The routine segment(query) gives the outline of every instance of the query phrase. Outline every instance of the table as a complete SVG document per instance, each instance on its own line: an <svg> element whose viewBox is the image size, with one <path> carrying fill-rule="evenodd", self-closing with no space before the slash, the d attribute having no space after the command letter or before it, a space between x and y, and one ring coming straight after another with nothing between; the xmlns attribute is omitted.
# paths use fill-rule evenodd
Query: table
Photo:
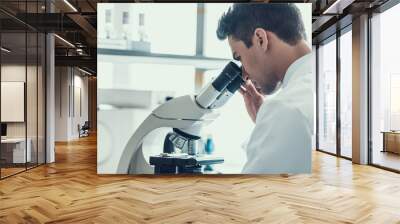
<svg viewBox="0 0 400 224"><path fill-rule="evenodd" d="M32 143L30 138L24 139L26 138L7 138L5 139L1 139L1 153L2 159L4 159L6 164L7 163L20 164L22 163L31 162L31 143ZM25 150L25 139L27 143L26 152Z"/></svg>

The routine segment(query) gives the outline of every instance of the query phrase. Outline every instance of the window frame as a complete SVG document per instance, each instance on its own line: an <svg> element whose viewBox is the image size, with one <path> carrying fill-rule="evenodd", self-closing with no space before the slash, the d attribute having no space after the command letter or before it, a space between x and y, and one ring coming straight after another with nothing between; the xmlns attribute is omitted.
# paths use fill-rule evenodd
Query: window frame
<svg viewBox="0 0 400 224"><path fill-rule="evenodd" d="M333 34L315 44L316 46L316 107L316 151L322 152L331 155L348 160L352 161L352 158L342 155L341 144L341 119L340 115L341 111L340 109L341 101L341 92L340 88L341 84L341 72L340 59L341 61L340 48L341 36L348 32L352 32L352 23L349 24L337 31ZM320 45L328 43L332 41L336 41L336 87L336 152L334 153L328 151L321 148L320 147L319 137L320 133L319 126L320 121L319 116L319 111L320 113L319 106L320 99L319 90L320 78L319 69L320 65L319 56L320 52L319 51Z"/></svg>

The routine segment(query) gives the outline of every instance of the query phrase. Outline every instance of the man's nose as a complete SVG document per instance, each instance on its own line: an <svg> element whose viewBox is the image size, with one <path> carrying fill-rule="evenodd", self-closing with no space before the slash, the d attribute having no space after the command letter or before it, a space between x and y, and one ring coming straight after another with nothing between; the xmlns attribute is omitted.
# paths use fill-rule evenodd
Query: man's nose
<svg viewBox="0 0 400 224"><path fill-rule="evenodd" d="M249 79L249 75L243 66L242 67L242 77L244 80L248 80Z"/></svg>

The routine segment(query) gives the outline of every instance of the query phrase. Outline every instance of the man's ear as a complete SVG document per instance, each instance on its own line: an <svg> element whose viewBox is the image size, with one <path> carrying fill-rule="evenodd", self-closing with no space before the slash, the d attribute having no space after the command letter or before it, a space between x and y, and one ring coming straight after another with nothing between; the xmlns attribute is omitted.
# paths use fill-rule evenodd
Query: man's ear
<svg viewBox="0 0 400 224"><path fill-rule="evenodd" d="M253 44L257 44L259 46L265 51L268 49L268 43L269 45L267 33L264 29L260 28L256 28L254 32L253 39Z"/></svg>

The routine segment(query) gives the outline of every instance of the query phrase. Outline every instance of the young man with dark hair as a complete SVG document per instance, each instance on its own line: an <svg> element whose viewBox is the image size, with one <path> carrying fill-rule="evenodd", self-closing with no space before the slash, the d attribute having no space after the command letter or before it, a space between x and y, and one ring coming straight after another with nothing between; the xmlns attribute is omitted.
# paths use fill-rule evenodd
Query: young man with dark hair
<svg viewBox="0 0 400 224"><path fill-rule="evenodd" d="M236 3L220 18L216 36L221 40L228 39L229 44L234 58L242 63L244 77L247 81L241 90L247 110L251 118L256 123L246 147L247 161L243 169L242 173L306 173L311 171L311 138L313 127L313 96L310 48L306 42L305 30L299 9L294 4L286 3Z"/></svg>

